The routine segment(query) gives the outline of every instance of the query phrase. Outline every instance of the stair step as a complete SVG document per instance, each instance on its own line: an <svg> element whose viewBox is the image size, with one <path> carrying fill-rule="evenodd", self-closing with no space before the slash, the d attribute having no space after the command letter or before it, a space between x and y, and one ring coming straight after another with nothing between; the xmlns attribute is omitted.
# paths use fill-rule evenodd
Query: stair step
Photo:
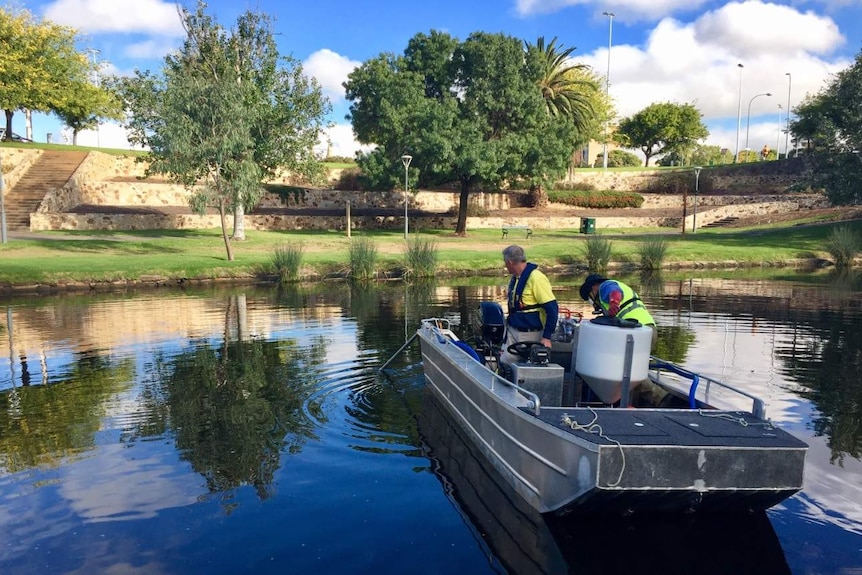
<svg viewBox="0 0 862 575"><path fill-rule="evenodd" d="M88 154L87 152L50 150L44 152L7 194L4 200L4 210L6 214L7 228L12 231L29 230L30 224L30 214L36 211L47 193L66 184Z"/></svg>

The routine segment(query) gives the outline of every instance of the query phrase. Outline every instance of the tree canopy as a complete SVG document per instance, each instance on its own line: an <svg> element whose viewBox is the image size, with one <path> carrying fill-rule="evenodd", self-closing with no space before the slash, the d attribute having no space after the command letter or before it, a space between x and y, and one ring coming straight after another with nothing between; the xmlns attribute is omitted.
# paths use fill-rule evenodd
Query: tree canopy
<svg viewBox="0 0 862 575"><path fill-rule="evenodd" d="M313 178L323 170L313 151L322 131L329 105L316 81L305 76L299 62L278 53L269 18L261 13L247 11L238 18L234 29L227 31L205 12L206 4L199 0L196 11L180 10L187 35L181 50L166 57L161 76L138 71L134 77L116 80L130 114L127 125L133 141L150 148L148 173L161 173L194 191L191 204L200 213L208 207L218 207L228 259L234 259L224 217L228 210L234 213L234 239L244 239L242 221L245 210L253 208L263 195L262 184L281 168Z"/></svg>
<svg viewBox="0 0 862 575"><path fill-rule="evenodd" d="M13 115L18 109L45 112L57 112L75 108L79 109L87 102L91 102L92 85L88 83L88 77L95 67L76 47L77 33L71 28L36 19L29 11L0 8L0 37L3 41L0 59L0 106L5 112L7 138L11 137ZM98 109L87 110L87 115L98 114Z"/></svg>
<svg viewBox="0 0 862 575"><path fill-rule="evenodd" d="M837 205L862 204L862 188L859 184L862 179L862 123L862 51L851 66L836 74L830 83L817 94L808 97L794 110L796 117L791 123L790 128L797 142L804 141L808 152L815 159L816 167L813 171L813 185L825 189L830 201Z"/></svg>
<svg viewBox="0 0 862 575"><path fill-rule="evenodd" d="M621 121L615 135L616 140L625 147L639 147L645 156L645 166L649 165L650 159L655 156L675 151L685 155L684 151L693 148L697 141L707 137L710 133L701 120L702 115L693 104L666 103L653 103L632 116Z"/></svg>
<svg viewBox="0 0 862 575"><path fill-rule="evenodd" d="M403 181L402 153L413 156L409 171L414 186L457 182L460 186L460 203L456 233L464 235L469 194L485 186L499 186L504 182L522 181L532 185L562 174L568 166L573 152L582 137L580 125L569 116L550 114L539 85L547 69L540 50L525 49L520 40L501 34L473 33L463 42L445 33L433 30L428 34L420 33L414 36L401 56L385 53L365 62L351 73L345 85L347 99L352 102L348 116L358 140L362 143L376 145L375 150L357 159L369 185L376 189L391 189Z"/></svg>

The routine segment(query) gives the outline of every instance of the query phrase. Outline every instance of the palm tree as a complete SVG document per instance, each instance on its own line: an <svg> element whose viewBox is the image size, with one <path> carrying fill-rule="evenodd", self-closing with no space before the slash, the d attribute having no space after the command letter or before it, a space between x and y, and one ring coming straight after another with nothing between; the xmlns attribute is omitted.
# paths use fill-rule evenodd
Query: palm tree
<svg viewBox="0 0 862 575"><path fill-rule="evenodd" d="M544 37L539 37L534 46L525 41L526 51L535 51L539 54L542 69L538 84L546 104L549 116L556 118L564 118L574 123L579 133L586 134L595 121L596 115L594 103L598 93L598 85L590 78L590 69L587 65L573 63L569 58L575 47L558 46L556 36L546 46ZM541 184L533 184L530 189L530 202L533 207L545 207L548 203L547 193Z"/></svg>

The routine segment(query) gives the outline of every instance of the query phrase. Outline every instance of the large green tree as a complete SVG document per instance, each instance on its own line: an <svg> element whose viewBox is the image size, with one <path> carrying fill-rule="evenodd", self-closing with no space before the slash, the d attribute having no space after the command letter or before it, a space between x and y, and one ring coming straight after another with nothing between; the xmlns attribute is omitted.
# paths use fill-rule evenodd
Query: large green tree
<svg viewBox="0 0 862 575"><path fill-rule="evenodd" d="M85 80L75 83L76 98L60 105L56 111L57 116L68 126L73 130L73 144L77 146L77 138L80 131L96 127L104 119L121 120L125 117L122 102L116 93L102 88Z"/></svg>
<svg viewBox="0 0 862 575"><path fill-rule="evenodd" d="M862 204L862 188L859 184L862 178L862 107L862 51L852 65L836 74L828 85L817 94L806 98L794 111L797 117L791 124L791 131L797 141L804 141L816 164L812 174L812 186L824 188L832 203L839 205Z"/></svg>
<svg viewBox="0 0 862 575"><path fill-rule="evenodd" d="M69 108L75 102L81 99L81 92L86 86L86 79L95 66L76 47L77 35L74 29L39 20L26 10L15 10L8 8L0 8L0 71L0 106L5 112L5 136L10 139L12 132L12 120L15 112L21 110L55 112Z"/></svg>
<svg viewBox="0 0 862 575"><path fill-rule="evenodd" d="M323 171L313 152L322 132L329 105L317 83L305 75L300 64L292 58L280 56L274 40L270 19L264 14L248 11L239 17L234 28L227 31L206 13L206 4L200 0L195 11L180 9L187 36L182 48L166 57L162 76L137 71L135 77L118 81L130 115L127 126L134 142L150 147L148 173L161 173L193 190L192 205L199 213L210 207L218 208L228 260L234 260L225 213L234 212L233 239L244 239L243 217L262 197L263 183L281 169L313 178Z"/></svg>
<svg viewBox="0 0 862 575"><path fill-rule="evenodd" d="M413 156L410 169L414 185L433 185L452 181L460 183L460 201L456 234L465 235L468 199L471 192L485 186L500 186L503 182L526 181L531 184L562 175L568 165L578 137L576 125L569 118L550 115L538 84L544 69L539 52L524 49L521 40L500 34L475 33L462 42L440 31L414 35L402 56L382 54L365 62L351 73L345 85L347 99L352 102L349 115L358 141L376 145L375 149L358 160L369 184L376 189L391 189L403 181L403 167L399 159L405 152Z"/></svg>
<svg viewBox="0 0 862 575"><path fill-rule="evenodd" d="M616 132L615 137L620 144L626 147L639 147L645 156L645 166L649 165L650 159L655 156L671 152L677 152L683 155L695 145L697 141L707 137L710 133L701 120L701 114L693 104L680 104L667 102L651 104L632 116L621 121Z"/></svg>

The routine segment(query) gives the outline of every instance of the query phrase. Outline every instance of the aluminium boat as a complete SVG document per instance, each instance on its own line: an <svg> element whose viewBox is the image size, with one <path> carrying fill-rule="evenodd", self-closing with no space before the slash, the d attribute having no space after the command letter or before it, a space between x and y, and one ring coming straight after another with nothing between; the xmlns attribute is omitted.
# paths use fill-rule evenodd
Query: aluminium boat
<svg viewBox="0 0 862 575"><path fill-rule="evenodd" d="M420 343L424 378L431 391L504 480L537 512L563 515L572 512L616 512L621 513L765 510L801 490L807 444L776 426L766 416L763 401L744 391L651 356L652 328L604 317L587 320L569 315L560 319L550 350L536 343L509 347L521 360L511 364L500 363L500 347L505 340L505 324L499 303L481 302L475 337L461 341L446 318L423 319L416 335Z"/></svg>

